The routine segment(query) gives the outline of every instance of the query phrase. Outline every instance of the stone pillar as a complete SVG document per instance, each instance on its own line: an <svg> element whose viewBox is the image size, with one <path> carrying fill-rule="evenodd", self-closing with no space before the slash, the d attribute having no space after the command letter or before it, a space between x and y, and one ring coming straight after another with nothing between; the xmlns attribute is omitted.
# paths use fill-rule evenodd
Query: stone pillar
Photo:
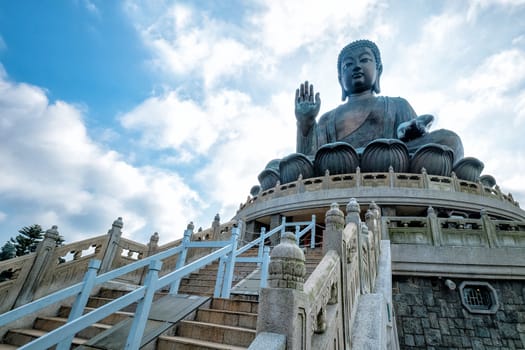
<svg viewBox="0 0 525 350"><path fill-rule="evenodd" d="M278 214L275 214L271 216L270 221L270 230L271 230L281 225L282 221L282 216ZM276 246L280 241L280 234L277 233L270 237L270 242L272 246Z"/></svg>
<svg viewBox="0 0 525 350"><path fill-rule="evenodd" d="M342 330L343 334L342 341L348 349L350 345L347 340L350 339L351 329L351 295L353 292L348 283L349 270L350 249L349 251L350 242L343 242L343 232L345 228L345 221L344 214L339 208L338 203L332 203L331 207L327 212L325 216L325 224L326 228L323 234L323 255L326 255L330 250L334 250L340 256L340 270L341 282L337 286L338 290L337 292L341 297L342 302L341 309L341 317L343 324Z"/></svg>
<svg viewBox="0 0 525 350"><path fill-rule="evenodd" d="M342 258L342 234L345 224L344 213L339 209L339 205L336 203L332 203L330 209L326 212L325 219L325 225L326 227L323 233L323 256L330 250L335 250Z"/></svg>
<svg viewBox="0 0 525 350"><path fill-rule="evenodd" d="M367 226L372 238L374 254L374 259L376 266L379 260L380 250L381 233L380 216L380 210L376 203L372 201L365 215L366 226Z"/></svg>
<svg viewBox="0 0 525 350"><path fill-rule="evenodd" d="M155 232L150 238L150 242L148 243L148 247L147 256L149 256L153 255L157 252L158 248L159 235L158 232Z"/></svg>
<svg viewBox="0 0 525 350"><path fill-rule="evenodd" d="M282 334L286 336L287 349L294 350L304 349L309 350L311 345L306 342L312 332L311 321L307 315L306 306L307 298L303 292L304 278L306 270L304 252L296 245L295 236L292 232L286 232L283 236L280 244L273 249L269 269L268 288L261 289L257 327L257 333L268 332Z"/></svg>
<svg viewBox="0 0 525 350"><path fill-rule="evenodd" d="M480 212L483 225L483 228L487 236L488 243L490 248L498 247L498 245L495 225L494 224L491 220L486 210L487 209L482 208Z"/></svg>
<svg viewBox="0 0 525 350"><path fill-rule="evenodd" d="M254 240L254 239L258 237L258 233L255 232L256 228L255 227L255 220L251 220L253 221L248 222L245 224L241 233L241 238L243 242L243 245Z"/></svg>
<svg viewBox="0 0 525 350"><path fill-rule="evenodd" d="M434 210L430 205L427 210L427 216L429 227L433 241L435 246L441 246L442 241L441 240L441 228L440 230L438 219L436 214Z"/></svg>
<svg viewBox="0 0 525 350"><path fill-rule="evenodd" d="M38 245L36 251L36 255L31 268L24 283L20 293L15 302L14 308L31 302L47 270L53 266L52 258L56 245L57 240L60 236L56 225L49 229L45 233L44 238Z"/></svg>
<svg viewBox="0 0 525 350"><path fill-rule="evenodd" d="M220 236L220 217L218 213L217 213L214 218L213 222L212 223L212 240L219 240Z"/></svg>
<svg viewBox="0 0 525 350"><path fill-rule="evenodd" d="M119 250L119 246L120 240L122 234L123 222L121 216L113 222L112 227L108 232L108 242L104 254L102 261L101 267L99 271L100 274L110 271L114 260Z"/></svg>

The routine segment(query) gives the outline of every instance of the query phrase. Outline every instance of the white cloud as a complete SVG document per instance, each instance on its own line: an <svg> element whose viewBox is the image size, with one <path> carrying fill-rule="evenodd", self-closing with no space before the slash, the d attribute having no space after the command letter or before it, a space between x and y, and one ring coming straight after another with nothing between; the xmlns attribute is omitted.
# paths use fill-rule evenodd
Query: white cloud
<svg viewBox="0 0 525 350"><path fill-rule="evenodd" d="M348 32L350 28L357 28L369 21L369 12L377 1L357 1L347 6L336 0L321 1L295 1L260 1L261 9L254 14L251 20L263 45L271 50L278 56L286 55L304 46L324 45L324 41L328 39L332 40L341 33Z"/></svg>
<svg viewBox="0 0 525 350"><path fill-rule="evenodd" d="M71 241L85 235L104 234L116 217L122 216L125 224L124 234L145 243L153 231L159 231L163 240L181 236L187 222L197 216L203 204L198 194L189 187L179 175L150 167L136 167L124 161L119 153L99 147L86 133L82 112L70 104L60 101L50 104L43 90L27 84L18 84L2 79L0 83L0 137L4 145L0 150L0 168L10 170L0 173L0 196L3 210L11 210L3 222L17 228L37 222L45 228L57 224L61 234ZM79 232L75 225L83 227L83 231Z"/></svg>
<svg viewBox="0 0 525 350"><path fill-rule="evenodd" d="M294 151L295 137L295 119L293 115L293 93L282 93L273 97L269 105L264 108L256 105L248 95L235 91L223 90L209 96L199 105L194 101L180 99L174 91L160 98L151 98L122 117L123 126L135 130L141 130L143 139L156 143L156 147L173 147L184 160L190 153L194 157L201 153L206 159L196 172L193 180L203 193L207 193L206 201L216 203L221 207L217 211L227 214L227 219L234 214L240 202L245 200L251 187L258 183L257 176L270 159L283 157ZM178 157L169 157L163 161L177 164L183 160ZM181 115L180 119L170 116Z"/></svg>
<svg viewBox="0 0 525 350"><path fill-rule="evenodd" d="M187 76L194 74L201 76L207 88L213 87L221 77L237 73L249 62L254 59L254 53L235 37L235 32L230 24L209 18L206 14L195 10L187 5L175 4L158 17L148 18L134 11L130 10L136 19L140 16L137 27L146 45L150 47L157 58L155 64L160 70L167 70L177 76Z"/></svg>
<svg viewBox="0 0 525 350"><path fill-rule="evenodd" d="M479 15L479 13L491 7L499 6L500 7L505 7L511 10L516 7L525 6L525 0L469 0L469 7L466 16L469 21L473 20L473 19Z"/></svg>
<svg viewBox="0 0 525 350"><path fill-rule="evenodd" d="M525 52L517 49L504 51L489 57L482 65L477 68L472 76L459 80L459 89L470 94L479 94L483 93L496 94L501 94L519 88L525 79Z"/></svg>

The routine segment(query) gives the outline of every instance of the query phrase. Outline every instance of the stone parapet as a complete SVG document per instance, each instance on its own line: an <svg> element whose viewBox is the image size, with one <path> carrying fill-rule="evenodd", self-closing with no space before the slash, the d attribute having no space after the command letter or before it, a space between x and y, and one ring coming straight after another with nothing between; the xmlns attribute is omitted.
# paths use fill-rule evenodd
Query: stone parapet
<svg viewBox="0 0 525 350"><path fill-rule="evenodd" d="M455 175L451 177L430 175L424 173L420 174L402 173L394 173L393 171L385 173L363 173L359 172L351 174L337 175L327 175L319 177L304 179L300 178L296 181L284 184L277 183L275 187L266 190L261 192L255 196L249 198L247 202L241 205L240 211L258 203L281 197L307 192L314 192L322 190L359 189L370 187L380 187L385 188L430 190L441 192L463 193L497 200L501 205L501 202L507 203L518 208L519 205L513 198L511 194L506 194L502 193L498 186L490 187L486 186L479 182L472 182L458 179Z"/></svg>
<svg viewBox="0 0 525 350"><path fill-rule="evenodd" d="M451 211L458 211L479 212L484 208L488 214L494 217L511 220L525 221L525 212L513 202L507 201L495 196L486 196L463 191L458 191L429 188L401 187L391 187L384 184L380 186L361 186L322 187L313 185L304 187L309 190L303 192L293 191L277 193L262 200L260 195L255 197L238 211L235 218L244 220L248 222L264 217L269 217L273 215L285 215L289 212L316 210L320 208L328 209L333 202L344 206L349 198L356 198L361 205L370 205L373 201L383 208L394 206L406 206L427 208L429 205L435 208L446 208ZM479 186L483 185L473 183L473 185Z"/></svg>

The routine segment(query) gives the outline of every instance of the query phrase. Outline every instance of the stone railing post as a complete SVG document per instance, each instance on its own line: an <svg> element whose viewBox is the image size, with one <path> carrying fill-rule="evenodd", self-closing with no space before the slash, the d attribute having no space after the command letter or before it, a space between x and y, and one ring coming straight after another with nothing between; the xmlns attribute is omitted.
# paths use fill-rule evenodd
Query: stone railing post
<svg viewBox="0 0 525 350"><path fill-rule="evenodd" d="M341 309L341 318L343 322L343 334L344 344L349 346L348 339L350 339L351 329L351 320L352 316L351 309L351 301L353 292L349 286L348 280L349 276L349 269L348 262L350 258L349 242L343 242L343 231L345 227L345 221L344 214L339 208L338 203L332 203L331 207L327 212L325 216L325 224L326 228L323 234L323 255L326 255L330 250L334 250L340 256L340 270L341 282L338 287L342 302Z"/></svg>
<svg viewBox="0 0 525 350"><path fill-rule="evenodd" d="M217 213L214 218L214 219L212 223L212 240L218 240L220 235L220 217L218 213Z"/></svg>
<svg viewBox="0 0 525 350"><path fill-rule="evenodd" d="M441 246L442 243L441 238L441 228L440 228L437 216L434 210L430 205L427 210L427 218L432 239L434 243L434 246Z"/></svg>
<svg viewBox="0 0 525 350"><path fill-rule="evenodd" d="M482 208L480 214L481 214L481 218L483 225L483 230L485 231L489 245L490 248L494 248L499 246L498 245L495 225L490 218L486 210L487 209Z"/></svg>
<svg viewBox="0 0 525 350"><path fill-rule="evenodd" d="M17 298L14 306L15 308L28 303L32 301L35 294L47 270L51 267L53 262L52 259L56 244L59 234L56 225L49 229L45 233L44 238L38 245L36 251L36 255L31 268L24 283L20 293Z"/></svg>
<svg viewBox="0 0 525 350"><path fill-rule="evenodd" d="M376 203L372 201L365 215L365 219L368 229L371 233L371 237L373 242L374 258L375 265L377 265L379 260L380 250L380 244L382 232L381 231L381 223L380 210Z"/></svg>
<svg viewBox="0 0 525 350"><path fill-rule="evenodd" d="M453 173L452 171L451 175L452 181L452 190L456 192L460 192L461 188L460 189L460 184L457 176L454 171Z"/></svg>
<svg viewBox="0 0 525 350"><path fill-rule="evenodd" d="M113 223L111 229L107 232L108 238L107 245L106 245L101 265L99 272L101 274L110 271L115 258L118 252L119 248L120 239L122 234L123 222L121 217L118 217Z"/></svg>
<svg viewBox="0 0 525 350"><path fill-rule="evenodd" d="M430 179L425 168L421 168L421 172L423 180L423 188L428 189L430 186Z"/></svg>
<svg viewBox="0 0 525 350"><path fill-rule="evenodd" d="M357 248L359 271L360 278L359 279L361 294L369 293L370 291L369 257L370 249L368 242L368 230L363 228L365 224L361 222L360 215L360 207L355 198L352 197L346 208L347 209L346 224L355 223L358 232L357 237Z"/></svg>
<svg viewBox="0 0 525 350"><path fill-rule="evenodd" d="M274 248L271 254L271 260L269 268L268 288L262 288L259 299L259 314L257 322L257 333L268 332L286 335L286 350L310 349L311 328L311 321L306 310L307 298L303 292L305 271L305 259L303 251L296 245L295 235L290 232L286 232L281 238L281 243Z"/></svg>
<svg viewBox="0 0 525 350"><path fill-rule="evenodd" d="M282 220L283 218L280 214L275 214L270 217L270 230L271 230L277 227L282 224ZM270 237L270 242L272 246L275 246L279 244L280 239L279 235L275 234Z"/></svg>
<svg viewBox="0 0 525 350"><path fill-rule="evenodd" d="M146 257L151 256L157 253L158 249L158 246L159 236L158 232L154 232L154 233L150 238L150 240L148 244L147 243L147 248ZM140 281L140 285L144 285L145 279L147 275L148 269L149 268L144 268L141 275Z"/></svg>
<svg viewBox="0 0 525 350"><path fill-rule="evenodd" d="M390 188L394 188L395 186L395 178L396 176L393 168L391 164L389 167L388 174L389 184Z"/></svg>
<svg viewBox="0 0 525 350"><path fill-rule="evenodd" d="M147 245L148 249L147 252L147 256L149 256L153 255L157 252L158 248L159 235L158 232L154 232L154 233L150 238L150 240L148 244Z"/></svg>
<svg viewBox="0 0 525 350"><path fill-rule="evenodd" d="M330 209L326 212L325 219L325 229L323 233L323 255L325 255L328 251L333 250L337 252L340 257L342 257L342 235L344 228L345 224L344 213L339 209L339 205L336 203L332 203Z"/></svg>

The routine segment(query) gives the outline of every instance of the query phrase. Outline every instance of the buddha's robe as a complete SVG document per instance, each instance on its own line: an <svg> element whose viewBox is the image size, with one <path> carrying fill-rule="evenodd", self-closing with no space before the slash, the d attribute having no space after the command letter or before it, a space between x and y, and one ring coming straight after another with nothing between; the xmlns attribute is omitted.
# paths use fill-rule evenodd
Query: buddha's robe
<svg viewBox="0 0 525 350"><path fill-rule="evenodd" d="M309 155L314 155L318 148L326 144L338 141L348 142L360 153L368 143L379 138L398 139L397 130L400 124L416 118L417 114L406 100L400 97L378 96L361 104L357 110L348 108L347 104L343 104L335 109L324 114L307 135L302 135L299 131L297 137L297 152ZM436 143L450 147L453 151L455 160L463 159L463 148L459 136L448 130L441 129L423 135L410 141L405 142L411 154L424 145L430 143Z"/></svg>

